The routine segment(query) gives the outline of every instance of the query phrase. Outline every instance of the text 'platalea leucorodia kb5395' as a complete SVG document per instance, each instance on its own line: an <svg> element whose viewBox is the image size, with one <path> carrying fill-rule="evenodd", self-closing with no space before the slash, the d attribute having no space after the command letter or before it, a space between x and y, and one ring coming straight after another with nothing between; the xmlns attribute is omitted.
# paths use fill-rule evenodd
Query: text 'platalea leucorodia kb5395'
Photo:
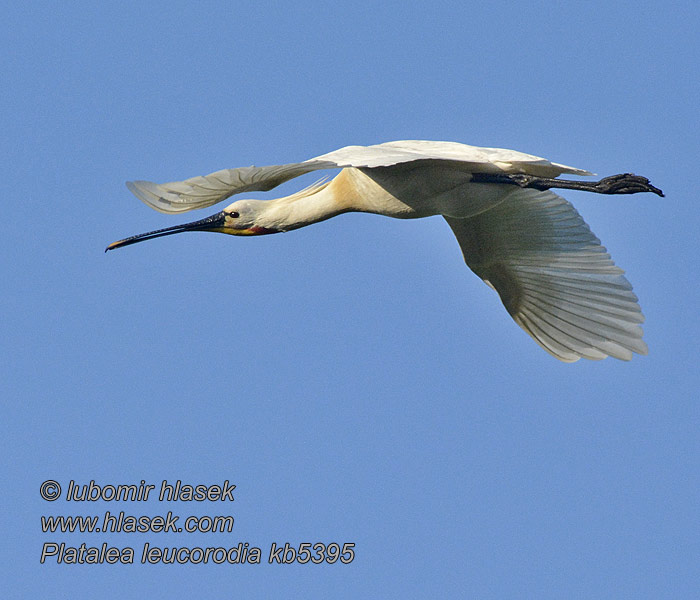
<svg viewBox="0 0 700 600"><path fill-rule="evenodd" d="M560 174L592 175L587 171L512 150L476 147L453 142L399 141L370 146L350 146L303 162L271 166L228 169L182 181L160 184L144 181L128 182L127 186L141 200L158 211L173 214L210 206L238 193L269 190L286 181L315 170L342 168L333 180L319 183L292 195L268 201L241 199L209 218L129 237L109 245L109 250L153 238L186 231L210 231L238 235L260 235L289 231L352 211L378 214L398 218L418 218L441 214L453 230L468 266L499 294L510 315L541 347L563 362L613 357L629 361L633 353L647 354L641 324L644 319L632 288L603 246L571 204L551 191L551 187L607 194L662 193L645 178L627 173L604 178L598 182L556 179Z"/></svg>

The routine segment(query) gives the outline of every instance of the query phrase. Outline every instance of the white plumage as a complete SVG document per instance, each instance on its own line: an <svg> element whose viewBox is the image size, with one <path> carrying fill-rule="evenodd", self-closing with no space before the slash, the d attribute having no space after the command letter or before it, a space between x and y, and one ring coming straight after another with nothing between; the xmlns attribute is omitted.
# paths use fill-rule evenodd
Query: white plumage
<svg viewBox="0 0 700 600"><path fill-rule="evenodd" d="M357 168L370 168L385 167L417 161L458 162L458 169L465 172L496 173L520 173L546 177L556 177L561 174L592 175L587 171L555 163L542 158L512 150L493 148L483 148L459 143L412 140L390 142L369 146L349 146L302 162L260 167L255 166L220 170L204 176L197 176L181 181L158 184L146 181L127 182L129 190L146 204L163 213L173 214L212 206L236 194L254 191L267 191L289 180L317 170L352 167Z"/></svg>
<svg viewBox="0 0 700 600"><path fill-rule="evenodd" d="M592 183L552 180L560 174L591 175L585 171L512 150L476 147L452 142L400 141L365 147L352 145L303 162L272 166L227 169L181 181L159 184L139 180L127 184L133 193L152 208L169 214L210 206L238 193L269 190L295 177L317 170L343 168L335 179L287 197L269 201L239 200L210 218L125 239L111 245L108 249L185 230L209 230L242 236L292 230L349 211L371 212L404 219L442 214L455 234L468 266L498 293L511 316L539 345L561 361L572 362L580 358L601 359L610 356L628 361L634 353L647 354L641 324L644 320L631 285L572 205L546 187L570 187L605 193L634 193L641 190L661 193L643 178L627 174ZM632 182L632 187L596 188L609 180Z"/></svg>
<svg viewBox="0 0 700 600"><path fill-rule="evenodd" d="M457 238L467 263L473 271L498 292L506 308L517 323L546 350L562 361L571 362L580 358L601 359L610 356L629 361L633 352L647 354L647 347L643 340L640 324L644 319L631 286L600 242L570 203L550 191L518 189L497 206L470 219L446 218Z"/></svg>

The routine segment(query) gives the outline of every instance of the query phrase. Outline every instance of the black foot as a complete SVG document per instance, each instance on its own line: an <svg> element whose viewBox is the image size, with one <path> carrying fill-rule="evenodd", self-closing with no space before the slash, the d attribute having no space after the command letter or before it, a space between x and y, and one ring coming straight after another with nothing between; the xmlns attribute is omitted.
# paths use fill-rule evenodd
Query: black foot
<svg viewBox="0 0 700 600"><path fill-rule="evenodd" d="M664 196L663 192L659 189L652 185L648 179L642 176L638 176L631 173L625 173L604 178L594 184L598 193L607 194L631 194L643 192L652 192L662 197Z"/></svg>
<svg viewBox="0 0 700 600"><path fill-rule="evenodd" d="M474 173L471 180L476 183L489 183L510 184L525 188L532 188L542 190L554 188L585 191L603 194L631 194L643 192L651 192L663 197L663 192L651 184L647 178L629 173L614 175L596 182L567 180L537 177L532 175L522 174L496 174Z"/></svg>

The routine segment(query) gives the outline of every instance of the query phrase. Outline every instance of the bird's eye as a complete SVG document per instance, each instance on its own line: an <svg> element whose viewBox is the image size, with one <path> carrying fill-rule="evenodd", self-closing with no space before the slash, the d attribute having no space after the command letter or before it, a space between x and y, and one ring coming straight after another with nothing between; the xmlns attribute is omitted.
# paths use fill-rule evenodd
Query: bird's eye
<svg viewBox="0 0 700 600"><path fill-rule="evenodd" d="M238 218L240 216L238 212L232 211L233 212L229 213L230 217L233 218Z"/></svg>

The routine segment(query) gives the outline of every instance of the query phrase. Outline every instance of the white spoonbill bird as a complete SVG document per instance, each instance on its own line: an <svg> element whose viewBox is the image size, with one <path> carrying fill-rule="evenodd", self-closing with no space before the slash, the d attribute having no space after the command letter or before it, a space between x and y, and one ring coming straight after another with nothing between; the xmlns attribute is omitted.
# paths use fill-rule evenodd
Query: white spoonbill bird
<svg viewBox="0 0 700 600"><path fill-rule="evenodd" d="M144 181L127 182L128 188L145 203L163 213L178 213L211 206L233 195L251 191L267 191L291 179L316 170L342 168L331 181L320 182L292 195L268 201L241 199L208 218L123 239L108 246L106 251L149 239L186 231L210 231L236 235L261 235L289 231L351 211L373 213L398 218L418 218L442 214L456 237L468 266L491 287L496 290L510 315L541 347L560 360L572 363L580 358L601 359L610 356L629 361L633 353L646 354L648 350L642 338L643 315L628 280L572 205L549 189L562 188L608 194L663 193L643 177L627 173L593 181L554 179L561 174L593 175L586 171L513 150L477 147L453 142L399 141L369 146L349 146L303 162L270 166L227 169L181 181L161 184Z"/></svg>

